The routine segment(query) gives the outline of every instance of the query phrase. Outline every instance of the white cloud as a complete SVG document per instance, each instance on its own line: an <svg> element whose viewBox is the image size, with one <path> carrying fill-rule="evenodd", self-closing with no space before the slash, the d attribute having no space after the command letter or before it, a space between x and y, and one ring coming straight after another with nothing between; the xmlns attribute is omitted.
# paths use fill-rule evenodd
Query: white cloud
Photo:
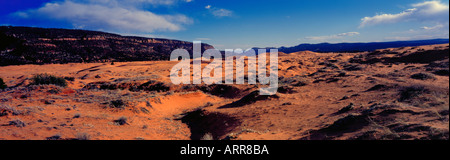
<svg viewBox="0 0 450 160"><path fill-rule="evenodd" d="M15 15L19 17L26 18L47 19L65 21L71 23L74 27L79 28L100 30L117 32L140 33L149 33L157 31L178 31L183 29L183 25L192 23L192 20L184 15L159 15L152 12L134 7L134 3L139 3L168 5L174 2L176 0L171 0L167 1L163 0L136 0L126 1L127 5L126 6L124 1L110 0L79 0L77 1L67 0L62 2L58 2L46 3L43 7L36 9L25 11L16 12Z"/></svg>
<svg viewBox="0 0 450 160"><path fill-rule="evenodd" d="M428 26L412 29L406 30L408 31L396 32L392 32L389 37L383 38L386 40L412 40L429 39L444 38L448 38L449 36L448 24L439 24L432 26L428 27Z"/></svg>
<svg viewBox="0 0 450 160"><path fill-rule="evenodd" d="M411 9L408 9L400 13L396 14L382 14L371 17L364 17L361 22L360 27L364 27L374 25L390 23L394 23L412 21L427 22L444 23L448 23L449 15L449 4L444 4L439 1L426 1L422 3L413 4Z"/></svg>
<svg viewBox="0 0 450 160"><path fill-rule="evenodd" d="M355 35L360 35L360 33L358 32L349 32L345 33L342 33L334 35L322 36L318 36L308 37L304 38L308 40L319 41L327 41L331 40L342 39L348 37L357 36Z"/></svg>
<svg viewBox="0 0 450 160"><path fill-rule="evenodd" d="M229 17L233 16L233 11L227 9L219 8L215 8L214 6L214 9L211 5L207 5L205 8L211 12L211 14L215 16L216 17Z"/></svg>
<svg viewBox="0 0 450 160"><path fill-rule="evenodd" d="M425 26L420 29L429 30L436 30L444 28L444 25L440 24L437 25L432 27L429 27Z"/></svg>
<svg viewBox="0 0 450 160"><path fill-rule="evenodd" d="M193 1L191 0L72 0L70 1L86 4L86 3L93 4L101 4L105 6L113 6L132 7L137 8L148 5L156 6L160 5L167 6L174 5L181 2L186 2L188 3Z"/></svg>
<svg viewBox="0 0 450 160"><path fill-rule="evenodd" d="M212 14L217 17L228 17L233 15L233 12L229 10L225 9L217 9L213 11L212 10Z"/></svg>

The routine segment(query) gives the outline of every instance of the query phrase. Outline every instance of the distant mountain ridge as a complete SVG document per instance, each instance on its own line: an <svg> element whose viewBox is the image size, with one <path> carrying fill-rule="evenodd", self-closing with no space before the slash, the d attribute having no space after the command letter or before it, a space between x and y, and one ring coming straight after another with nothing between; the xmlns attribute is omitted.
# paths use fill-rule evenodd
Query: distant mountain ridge
<svg viewBox="0 0 450 160"><path fill-rule="evenodd" d="M44 28L22 27L0 26L0 66L12 65L33 64L68 63L95 62L128 61L142 61L169 60L171 52L176 49L185 49L192 52L193 42L155 38L149 38L126 36L103 32L82 30L64 29L50 29ZM202 50L214 48L213 46L206 44L202 44Z"/></svg>
<svg viewBox="0 0 450 160"><path fill-rule="evenodd" d="M277 49L281 52L288 53L292 53L302 51L325 52L356 52L373 51L379 49L393 48L408 47L413 47L418 46L429 45L442 44L449 43L449 39L432 39L430 40L423 40L405 41L383 42L361 43L342 43L332 44L328 43L312 44L302 44L292 47L282 47Z"/></svg>

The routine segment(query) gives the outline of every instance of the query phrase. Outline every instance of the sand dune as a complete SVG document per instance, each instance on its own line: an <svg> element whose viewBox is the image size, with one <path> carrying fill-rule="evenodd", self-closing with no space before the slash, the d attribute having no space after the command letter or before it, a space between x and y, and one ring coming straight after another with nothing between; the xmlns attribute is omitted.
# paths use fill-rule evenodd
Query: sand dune
<svg viewBox="0 0 450 160"><path fill-rule="evenodd" d="M84 63L12 66L0 67L0 76L10 88L0 91L0 139L66 139L144 139L148 140L165 139L201 139L205 135L211 135L215 139L250 140L256 139L275 140L288 140L331 139L335 140L360 139L448 139L449 131L449 99L448 52L449 44L429 46L394 48L362 53L316 53L307 51L288 54L279 53L279 87L278 94L274 96L260 96L253 91L258 91L259 85L174 85L169 81L170 70L177 62L118 62L113 65L109 63ZM51 85L30 85L34 74L45 73L68 79L68 87L62 87Z"/></svg>

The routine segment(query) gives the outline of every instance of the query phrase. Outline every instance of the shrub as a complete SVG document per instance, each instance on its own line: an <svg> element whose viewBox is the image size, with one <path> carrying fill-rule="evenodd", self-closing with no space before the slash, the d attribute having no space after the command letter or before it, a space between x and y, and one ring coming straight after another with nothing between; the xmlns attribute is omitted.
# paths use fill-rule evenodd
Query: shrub
<svg viewBox="0 0 450 160"><path fill-rule="evenodd" d="M416 97L422 94L429 92L424 86L414 85L415 86L406 87L401 89L400 92L400 97L399 101L405 101Z"/></svg>
<svg viewBox="0 0 450 160"><path fill-rule="evenodd" d="M4 89L8 87L7 86L4 82L2 78L0 78L0 89Z"/></svg>
<svg viewBox="0 0 450 160"><path fill-rule="evenodd" d="M113 100L115 101L110 101L109 105L110 107L110 108L125 109L126 107L126 102L122 100Z"/></svg>
<svg viewBox="0 0 450 160"><path fill-rule="evenodd" d="M424 80L435 79L435 78L432 74L424 73L418 73L413 75L412 74L411 78L420 80Z"/></svg>
<svg viewBox="0 0 450 160"><path fill-rule="evenodd" d="M31 85L50 85L52 84L58 86L65 87L67 86L67 82L66 79L47 74L40 74L33 76Z"/></svg>
<svg viewBox="0 0 450 160"><path fill-rule="evenodd" d="M5 116L9 114L15 115L19 115L23 114L23 112L19 110L18 110L14 107L12 107L8 105L3 105L5 106L0 106L0 117L3 116Z"/></svg>
<svg viewBox="0 0 450 160"><path fill-rule="evenodd" d="M9 125L11 125L21 128L26 126L25 122L21 121L23 120L17 119L12 121L11 122L10 120Z"/></svg>
<svg viewBox="0 0 450 160"><path fill-rule="evenodd" d="M56 134L50 137L45 138L48 140L61 140L62 138L60 137L63 137L59 134Z"/></svg>
<svg viewBox="0 0 450 160"><path fill-rule="evenodd" d="M337 113L340 114L348 112L354 109L354 107L353 109L354 105L355 104L351 103L349 105L339 110Z"/></svg>
<svg viewBox="0 0 450 160"><path fill-rule="evenodd" d="M81 116L81 114L80 113L76 113L73 118L80 118Z"/></svg>
<svg viewBox="0 0 450 160"><path fill-rule="evenodd" d="M296 76L287 78L283 77L279 78L279 86L294 86L299 87L308 85L310 83L305 77L299 76Z"/></svg>
<svg viewBox="0 0 450 160"><path fill-rule="evenodd" d="M89 134L85 133L77 133L76 136L76 138L74 139L79 140L90 140L91 138L91 136Z"/></svg>
<svg viewBox="0 0 450 160"><path fill-rule="evenodd" d="M119 125L123 125L127 124L127 118L125 117L120 117L119 119L114 121L115 123Z"/></svg>
<svg viewBox="0 0 450 160"><path fill-rule="evenodd" d="M149 81L143 84L138 87L139 90L149 91L166 92L170 91L170 85L166 84L162 82L159 82L152 80Z"/></svg>

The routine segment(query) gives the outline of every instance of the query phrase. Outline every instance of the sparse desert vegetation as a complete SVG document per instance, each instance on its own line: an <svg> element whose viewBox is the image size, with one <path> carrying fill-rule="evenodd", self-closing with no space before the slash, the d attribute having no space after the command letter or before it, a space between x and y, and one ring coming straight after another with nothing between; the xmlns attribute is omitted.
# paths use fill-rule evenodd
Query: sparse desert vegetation
<svg viewBox="0 0 450 160"><path fill-rule="evenodd" d="M122 117L118 118L118 119L114 121L117 125L123 125L127 124L128 119L125 117Z"/></svg>
<svg viewBox="0 0 450 160"><path fill-rule="evenodd" d="M411 78L421 80L431 80L436 79L434 75L429 73L416 73L418 74L413 74L411 77Z"/></svg>
<svg viewBox="0 0 450 160"><path fill-rule="evenodd" d="M38 74L33 76L32 79L31 85L54 85L64 87L68 86L67 85L67 83L66 79L52 75L44 73L45 74Z"/></svg>
<svg viewBox="0 0 450 160"><path fill-rule="evenodd" d="M7 86L0 91L0 139L75 140L143 139L148 140L184 140L188 139L201 140L347 140L429 140L449 138L449 109L448 44L440 45L386 49L372 52L332 53L298 52L289 54L279 53L279 85L278 94L271 96L259 96L260 85L233 85L225 84L205 85L174 85L169 81L170 69L177 63L164 61L146 62L126 62L84 63L10 66L0 67L0 74ZM432 58L421 59L414 56L423 57L425 53Z"/></svg>
<svg viewBox="0 0 450 160"><path fill-rule="evenodd" d="M91 136L87 133L77 133L76 136L75 140L91 140Z"/></svg>
<svg viewBox="0 0 450 160"><path fill-rule="evenodd" d="M23 121L19 119L14 119L16 120L9 121L9 125L21 128L26 126L25 122L23 122Z"/></svg>

